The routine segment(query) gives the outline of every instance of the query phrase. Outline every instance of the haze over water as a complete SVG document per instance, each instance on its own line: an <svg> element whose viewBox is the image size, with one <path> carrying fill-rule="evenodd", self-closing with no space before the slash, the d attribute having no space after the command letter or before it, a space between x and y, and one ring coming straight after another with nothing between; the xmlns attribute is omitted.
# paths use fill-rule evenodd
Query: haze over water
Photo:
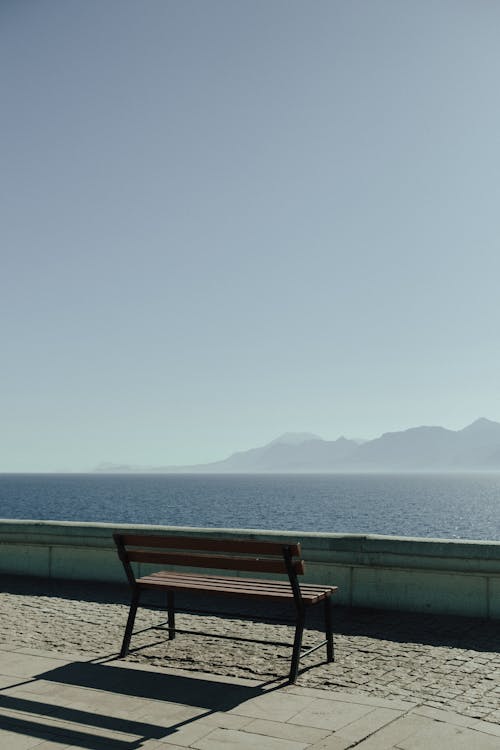
<svg viewBox="0 0 500 750"><path fill-rule="evenodd" d="M500 474L381 474L349 475L90 475L0 475L0 515L6 518L100 522L186 526L244 528L350 533L370 533L424 537L500 540Z"/></svg>

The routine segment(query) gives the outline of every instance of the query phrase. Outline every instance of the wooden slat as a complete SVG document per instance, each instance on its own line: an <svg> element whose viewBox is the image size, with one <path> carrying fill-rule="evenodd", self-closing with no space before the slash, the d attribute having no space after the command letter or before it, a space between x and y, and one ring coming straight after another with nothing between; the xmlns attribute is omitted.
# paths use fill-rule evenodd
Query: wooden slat
<svg viewBox="0 0 500 750"><path fill-rule="evenodd" d="M179 571L158 571L150 574L154 576L166 576L177 575L188 578L195 577L201 579L210 581L216 578L219 580L226 580L230 582L235 582L240 581L268 585L272 584L289 587L290 585L289 580L281 580L258 578L250 578L246 577L236 578L232 576L214 575L207 573L199 573ZM319 584L300 583L301 590L322 591L326 589L331 590L337 590L337 586L326 586Z"/></svg>
<svg viewBox="0 0 500 750"><path fill-rule="evenodd" d="M205 555L196 553L190 554L185 554L181 552L162 552L139 550L128 551L127 557L129 561L151 563L161 565L178 565L182 566L257 572L268 573L287 573L284 560L265 558L249 558L235 556ZM297 574L303 574L303 561L296 561L293 566Z"/></svg>
<svg viewBox="0 0 500 750"><path fill-rule="evenodd" d="M197 537L149 535L137 534L115 534L114 538L119 538L125 546L164 548L168 549L201 550L254 555L273 555L282 557L284 547L289 547L294 558L301 555L300 543L275 542L240 539L221 539Z"/></svg>
<svg viewBox="0 0 500 750"><path fill-rule="evenodd" d="M291 591L290 583L286 580L278 580L258 578L239 578L224 576L215 576L210 574L169 571L159 571L143 577L139 581L146 580L171 581L178 579L209 587L215 580L218 584L225 585L230 588L246 588L250 585L257 589L258 588L281 591ZM326 591L335 592L339 587L331 586L325 586L310 584L301 584L301 593L314 595Z"/></svg>
<svg viewBox="0 0 500 750"><path fill-rule="evenodd" d="M158 582L167 581L175 581L177 580L191 583L196 586L210 586L215 582L221 586L225 586L232 589L237 588L247 589L249 586L256 589L260 588L264 590L291 591L290 584L286 581L277 581L261 579L232 578L215 576L189 575L175 572L171 573L164 571L144 576L138 580L157 580Z"/></svg>
<svg viewBox="0 0 500 750"><path fill-rule="evenodd" d="M140 584L147 583L154 583L162 586L169 585L177 585L187 586L195 590L203 590L207 591L216 588L233 592L239 591L243 592L248 591L263 592L283 594L290 596L292 595L292 591L290 587L272 587L258 586L243 581L240 585L236 586L227 581L219 580L215 578L210 581L205 580L199 581L195 579L187 580L181 576L165 577L144 576L140 580Z"/></svg>

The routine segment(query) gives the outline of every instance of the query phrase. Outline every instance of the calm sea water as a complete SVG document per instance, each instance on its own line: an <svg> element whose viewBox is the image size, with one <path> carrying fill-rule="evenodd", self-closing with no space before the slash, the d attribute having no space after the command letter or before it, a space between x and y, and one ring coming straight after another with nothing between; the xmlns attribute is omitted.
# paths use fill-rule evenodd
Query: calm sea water
<svg viewBox="0 0 500 750"><path fill-rule="evenodd" d="M323 475L0 475L0 517L5 518L159 524L168 525L387 534L413 536L500 540L500 474L457 474Z"/></svg>

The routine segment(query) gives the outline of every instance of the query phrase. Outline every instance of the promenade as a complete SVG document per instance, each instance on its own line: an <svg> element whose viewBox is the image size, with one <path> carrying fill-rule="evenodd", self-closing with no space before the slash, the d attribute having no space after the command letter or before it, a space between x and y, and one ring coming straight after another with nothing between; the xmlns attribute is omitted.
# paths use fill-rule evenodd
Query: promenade
<svg viewBox="0 0 500 750"><path fill-rule="evenodd" d="M45 750L68 747L164 750L168 747L231 748L342 750L355 746L365 750L417 750L432 747L491 749L500 747L500 630L497 622L455 617L335 608L334 615L336 662L327 666L321 649L305 661L296 686L285 686L290 656L290 646L256 643L252 639L290 644L292 627L271 622L250 623L236 616L222 617L204 614L178 614L178 628L209 632L205 637L180 632L172 643L154 626L164 621L163 612L148 608L139 611L132 651L126 660L116 660L127 612L127 589L107 584L85 584L16 577L4 578L0 598L0 746L9 750L36 747ZM318 641L317 623L311 621L305 643Z"/></svg>

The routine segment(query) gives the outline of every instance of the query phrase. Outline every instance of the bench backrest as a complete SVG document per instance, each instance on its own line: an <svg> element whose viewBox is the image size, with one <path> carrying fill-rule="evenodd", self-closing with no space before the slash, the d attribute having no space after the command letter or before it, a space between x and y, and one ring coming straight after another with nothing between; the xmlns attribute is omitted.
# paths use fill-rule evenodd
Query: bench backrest
<svg viewBox="0 0 500 750"><path fill-rule="evenodd" d="M219 539L199 537L114 533L113 537L117 546L119 556L125 568L129 581L133 584L134 578L130 563L135 562L151 563L159 566L168 565L263 573L282 574L294 576L304 574L304 565L301 555L300 543L258 541L239 539Z"/></svg>

